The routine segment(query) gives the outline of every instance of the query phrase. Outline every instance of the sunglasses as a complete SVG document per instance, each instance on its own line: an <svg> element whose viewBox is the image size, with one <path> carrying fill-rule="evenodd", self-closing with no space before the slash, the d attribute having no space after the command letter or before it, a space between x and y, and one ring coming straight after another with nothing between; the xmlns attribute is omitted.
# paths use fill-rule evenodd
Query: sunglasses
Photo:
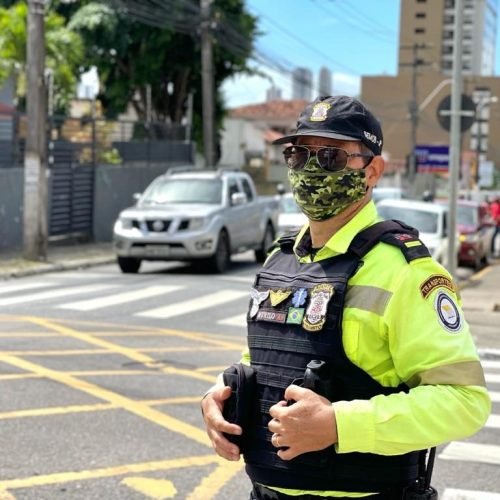
<svg viewBox="0 0 500 500"><path fill-rule="evenodd" d="M358 153L351 153L343 149L335 147L325 147L310 149L313 146L293 145L284 149L283 154L288 167L292 170L301 170L306 164L311 156L316 156L317 161L321 168L328 172L337 172L343 170L347 165L350 158L359 157L366 159L363 169L370 163L374 155Z"/></svg>

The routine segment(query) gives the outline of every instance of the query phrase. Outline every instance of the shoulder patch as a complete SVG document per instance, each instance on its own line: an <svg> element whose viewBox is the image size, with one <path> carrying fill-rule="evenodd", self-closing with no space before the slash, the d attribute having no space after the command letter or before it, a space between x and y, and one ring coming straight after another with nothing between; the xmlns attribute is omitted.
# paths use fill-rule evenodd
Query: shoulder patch
<svg viewBox="0 0 500 500"><path fill-rule="evenodd" d="M430 254L427 248L418 237L418 236L407 233L387 233L381 237L381 241L399 248L408 262L421 258L430 257Z"/></svg>
<svg viewBox="0 0 500 500"><path fill-rule="evenodd" d="M451 280L447 277L443 275L438 274L434 274L425 280L420 286L420 291L423 298L426 299L435 289L440 288L446 288L452 292L456 292L455 286Z"/></svg>
<svg viewBox="0 0 500 500"><path fill-rule="evenodd" d="M459 310L453 299L445 292L439 292L436 297L434 304L435 309L437 313L440 324L442 325L444 329L452 333L457 333L462 329L463 323Z"/></svg>

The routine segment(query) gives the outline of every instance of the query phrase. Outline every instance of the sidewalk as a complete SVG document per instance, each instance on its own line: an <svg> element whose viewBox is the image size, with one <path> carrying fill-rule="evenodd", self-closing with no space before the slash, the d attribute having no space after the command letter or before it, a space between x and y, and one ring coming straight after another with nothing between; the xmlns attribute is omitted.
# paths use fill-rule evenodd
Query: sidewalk
<svg viewBox="0 0 500 500"><path fill-rule="evenodd" d="M23 259L21 249L17 252L0 253L0 281L12 278L57 271L77 269L99 265L113 263L116 259L111 243L86 243L66 242L63 244L53 244L49 246L48 253L48 257L46 262L40 262L30 261Z"/></svg>

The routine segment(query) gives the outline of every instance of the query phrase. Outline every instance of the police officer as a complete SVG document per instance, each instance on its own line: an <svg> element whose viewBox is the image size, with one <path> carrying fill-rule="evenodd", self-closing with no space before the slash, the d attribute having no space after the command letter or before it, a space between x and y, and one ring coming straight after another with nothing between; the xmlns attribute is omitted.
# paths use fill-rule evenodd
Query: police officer
<svg viewBox="0 0 500 500"><path fill-rule="evenodd" d="M248 311L248 348L240 362L251 367L256 375L256 389L250 405L250 422L245 429L224 419L222 412L232 392L220 378L202 399L202 411L209 436L217 453L228 460L239 460L240 450L228 436L246 436L244 452L247 473L254 487L250 499L318 499L326 497L403 498L405 489L418 479L421 450L474 434L485 423L491 408L482 370L468 325L463 316L457 290L448 272L433 259L412 228L393 222L381 222L370 194L384 171L382 127L373 115L361 102L345 95L315 99L300 115L295 133L275 142L288 145L283 152L295 201L310 220L296 235L282 237L254 281ZM304 374L310 361L323 363L331 391L327 394L304 383Z"/></svg>

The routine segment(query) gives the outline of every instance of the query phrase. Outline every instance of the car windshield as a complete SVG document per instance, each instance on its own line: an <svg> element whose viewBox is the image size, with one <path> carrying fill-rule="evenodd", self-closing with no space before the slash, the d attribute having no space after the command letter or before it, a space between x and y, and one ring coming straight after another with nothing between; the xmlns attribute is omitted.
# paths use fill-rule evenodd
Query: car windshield
<svg viewBox="0 0 500 500"><path fill-rule="evenodd" d="M301 213L300 209L292 197L282 197L280 200L280 212L283 213Z"/></svg>
<svg viewBox="0 0 500 500"><path fill-rule="evenodd" d="M384 206L379 205L377 208L379 215L385 219L395 219L400 220L424 233L438 233L438 213L409 208Z"/></svg>
<svg viewBox="0 0 500 500"><path fill-rule="evenodd" d="M478 212L476 208L471 206L457 205L457 220L458 224L466 225L471 226L477 226L479 221L478 220Z"/></svg>
<svg viewBox="0 0 500 500"><path fill-rule="evenodd" d="M154 204L185 203L220 204L222 199L222 184L220 179L166 179L155 183L145 192L140 204Z"/></svg>

